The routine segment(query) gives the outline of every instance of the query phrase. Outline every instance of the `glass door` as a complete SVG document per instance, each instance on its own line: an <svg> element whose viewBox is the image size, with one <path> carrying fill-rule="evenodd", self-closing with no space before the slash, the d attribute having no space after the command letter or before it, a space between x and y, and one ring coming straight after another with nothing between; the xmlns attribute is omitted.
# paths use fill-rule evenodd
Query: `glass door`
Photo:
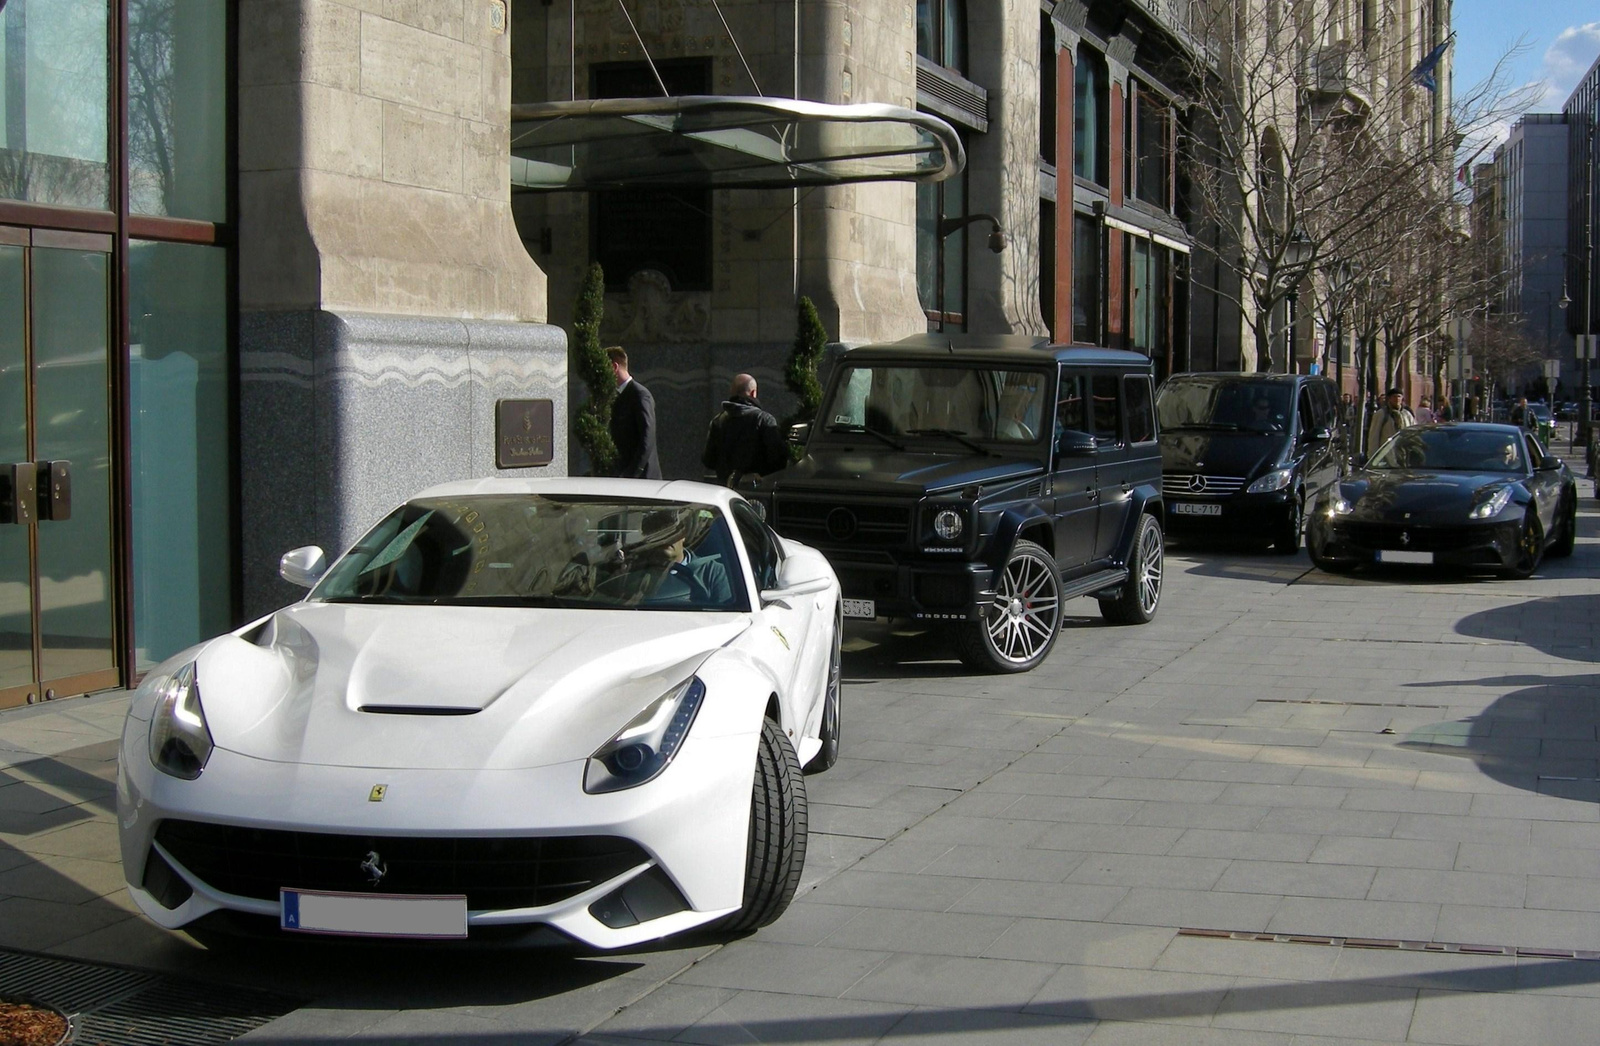
<svg viewBox="0 0 1600 1046"><path fill-rule="evenodd" d="M111 500L110 373L110 238L34 231L31 248L0 246L0 535L0 707L118 685Z"/></svg>

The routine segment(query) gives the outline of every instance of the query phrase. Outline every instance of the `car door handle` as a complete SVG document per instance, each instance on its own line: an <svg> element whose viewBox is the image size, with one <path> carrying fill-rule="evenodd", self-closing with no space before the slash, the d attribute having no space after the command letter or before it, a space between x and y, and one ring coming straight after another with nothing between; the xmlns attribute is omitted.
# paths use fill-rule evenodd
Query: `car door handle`
<svg viewBox="0 0 1600 1046"><path fill-rule="evenodd" d="M1131 483L1127 482L1122 483L1120 488L1123 493L1131 493L1132 487Z"/></svg>

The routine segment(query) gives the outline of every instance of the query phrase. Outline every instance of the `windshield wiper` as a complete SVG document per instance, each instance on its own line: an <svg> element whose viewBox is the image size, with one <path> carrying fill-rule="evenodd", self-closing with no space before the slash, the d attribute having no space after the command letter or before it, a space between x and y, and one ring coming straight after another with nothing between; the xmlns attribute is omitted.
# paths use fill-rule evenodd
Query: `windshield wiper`
<svg viewBox="0 0 1600 1046"><path fill-rule="evenodd" d="M871 435L898 451L905 451L905 446L888 435L881 431L860 425L833 425L828 427L828 432L863 433Z"/></svg>
<svg viewBox="0 0 1600 1046"><path fill-rule="evenodd" d="M967 438L960 432L945 428L920 428L907 431L912 435L942 435L957 441L977 452L990 456L1001 456L997 453Z"/></svg>

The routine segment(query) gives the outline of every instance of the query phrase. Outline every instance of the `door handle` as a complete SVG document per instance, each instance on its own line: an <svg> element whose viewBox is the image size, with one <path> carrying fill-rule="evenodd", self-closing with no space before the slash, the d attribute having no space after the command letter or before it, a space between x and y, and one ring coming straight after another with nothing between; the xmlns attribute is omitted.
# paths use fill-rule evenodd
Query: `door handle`
<svg viewBox="0 0 1600 1046"><path fill-rule="evenodd" d="M1123 482L1120 488L1123 493L1131 493L1132 487L1131 482Z"/></svg>
<svg viewBox="0 0 1600 1046"><path fill-rule="evenodd" d="M0 464L0 524L30 525L37 522L37 472L35 464L31 462Z"/></svg>
<svg viewBox="0 0 1600 1046"><path fill-rule="evenodd" d="M71 518L71 463L66 460L37 462L36 492L38 516L40 520L65 521Z"/></svg>

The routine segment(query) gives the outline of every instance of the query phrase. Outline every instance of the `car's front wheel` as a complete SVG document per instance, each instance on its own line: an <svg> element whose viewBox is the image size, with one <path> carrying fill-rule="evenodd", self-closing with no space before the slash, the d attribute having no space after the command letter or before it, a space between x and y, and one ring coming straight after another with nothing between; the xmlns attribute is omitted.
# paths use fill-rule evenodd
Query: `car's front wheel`
<svg viewBox="0 0 1600 1046"><path fill-rule="evenodd" d="M831 768L837 761L840 743L842 702L842 613L836 611L819 736L821 748L804 767L805 774L821 773Z"/></svg>
<svg viewBox="0 0 1600 1046"><path fill-rule="evenodd" d="M1291 497L1283 518L1272 531L1272 550L1281 555L1294 555L1299 551L1304 520L1304 494L1300 493Z"/></svg>
<svg viewBox="0 0 1600 1046"><path fill-rule="evenodd" d="M1061 617L1061 585L1056 562L1047 550L1034 542L1018 539L1005 566L997 576L994 596L978 620L966 623L958 633L961 660L977 670L997 673L1028 671L1040 663L1050 651L1059 632Z"/></svg>
<svg viewBox="0 0 1600 1046"><path fill-rule="evenodd" d="M1518 579L1524 579L1532 576L1536 570L1542 557L1544 543L1542 530L1535 507L1531 502L1526 509L1523 524L1519 531L1516 552L1513 560L1505 569L1506 576Z"/></svg>
<svg viewBox="0 0 1600 1046"><path fill-rule="evenodd" d="M1156 613L1161 593L1164 568L1164 541L1160 523L1153 514L1142 514L1129 563L1129 579L1117 597L1099 600L1102 617L1109 622L1117 624L1144 624L1152 620Z"/></svg>
<svg viewBox="0 0 1600 1046"><path fill-rule="evenodd" d="M721 920L720 929L743 933L772 923L786 910L796 891L803 867L807 840L808 807L802 771L795 750L780 725L769 718L764 720L757 750L757 761L752 790L744 892L742 908Z"/></svg>

